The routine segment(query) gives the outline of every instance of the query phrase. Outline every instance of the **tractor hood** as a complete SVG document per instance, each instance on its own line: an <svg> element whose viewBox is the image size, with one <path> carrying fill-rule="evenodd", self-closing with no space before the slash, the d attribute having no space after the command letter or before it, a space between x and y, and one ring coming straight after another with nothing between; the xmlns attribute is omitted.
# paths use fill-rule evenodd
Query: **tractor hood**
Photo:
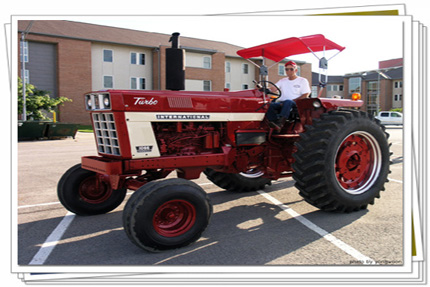
<svg viewBox="0 0 430 287"><path fill-rule="evenodd" d="M86 106L87 110L96 111L103 110L139 112L223 112L246 113L256 113L254 112L264 113L264 109L257 110L264 104L263 99L263 94L259 91L255 89L233 92L207 92L185 91L147 91L125 90L111 90L92 92L85 95Z"/></svg>

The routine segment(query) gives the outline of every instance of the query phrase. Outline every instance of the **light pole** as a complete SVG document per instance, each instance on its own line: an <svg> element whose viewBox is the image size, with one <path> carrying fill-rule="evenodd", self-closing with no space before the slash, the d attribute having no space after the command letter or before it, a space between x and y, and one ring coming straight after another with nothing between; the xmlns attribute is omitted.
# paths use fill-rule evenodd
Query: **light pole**
<svg viewBox="0 0 430 287"><path fill-rule="evenodd" d="M22 84L23 104L23 113L22 117L23 121L27 121L26 110L26 89L25 70L25 57L24 53L25 49L25 37L29 32L34 21L30 21L30 22L26 29L21 35L21 44L22 42L21 51L22 57L21 61L22 65L22 71L21 75L22 79L23 86ZM27 48L27 54L28 52L28 46Z"/></svg>

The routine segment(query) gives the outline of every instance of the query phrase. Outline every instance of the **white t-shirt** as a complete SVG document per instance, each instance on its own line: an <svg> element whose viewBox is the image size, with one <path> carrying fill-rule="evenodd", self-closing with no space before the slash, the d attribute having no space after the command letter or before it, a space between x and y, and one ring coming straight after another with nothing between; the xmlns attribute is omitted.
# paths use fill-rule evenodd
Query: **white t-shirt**
<svg viewBox="0 0 430 287"><path fill-rule="evenodd" d="M300 77L298 76L297 78L293 80L289 80L288 77L283 78L276 83L276 87L277 85L281 91L281 97L276 101L278 102L288 100L293 100L297 98L306 93L310 93L311 92L309 84L306 78Z"/></svg>

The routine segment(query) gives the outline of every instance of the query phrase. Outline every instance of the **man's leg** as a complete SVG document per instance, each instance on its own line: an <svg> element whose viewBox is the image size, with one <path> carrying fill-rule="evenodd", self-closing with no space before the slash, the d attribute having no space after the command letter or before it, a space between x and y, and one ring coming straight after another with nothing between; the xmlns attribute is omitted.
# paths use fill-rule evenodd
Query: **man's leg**
<svg viewBox="0 0 430 287"><path fill-rule="evenodd" d="M285 118L285 122L287 120L290 114L291 109L296 105L294 101L290 100L287 100L283 102L283 105L280 114L281 118Z"/></svg>
<svg viewBox="0 0 430 287"><path fill-rule="evenodd" d="M277 121L278 117L278 112L281 108L282 107L282 103L275 102L269 104L269 107L266 113L266 117L270 122L274 122Z"/></svg>
<svg viewBox="0 0 430 287"><path fill-rule="evenodd" d="M280 112L280 119L278 125L280 131L282 128L285 124L290 114L292 107L296 105L294 101L290 100L287 100L283 102L283 104L282 108Z"/></svg>

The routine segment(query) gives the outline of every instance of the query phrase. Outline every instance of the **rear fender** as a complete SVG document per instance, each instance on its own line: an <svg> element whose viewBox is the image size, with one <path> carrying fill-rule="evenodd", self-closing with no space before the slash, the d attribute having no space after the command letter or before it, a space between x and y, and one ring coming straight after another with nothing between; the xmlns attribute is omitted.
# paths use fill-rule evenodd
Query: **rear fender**
<svg viewBox="0 0 430 287"><path fill-rule="evenodd" d="M328 110L333 110L341 107L344 108L359 108L364 104L363 101L359 100L340 99L332 98L319 98L320 101L324 107Z"/></svg>
<svg viewBox="0 0 430 287"><path fill-rule="evenodd" d="M363 101L359 100L355 101L346 99L322 98L307 98L305 99L297 100L296 103L301 122L304 125L312 125L312 118L319 118L321 114L333 110L340 108L358 108L363 105Z"/></svg>

